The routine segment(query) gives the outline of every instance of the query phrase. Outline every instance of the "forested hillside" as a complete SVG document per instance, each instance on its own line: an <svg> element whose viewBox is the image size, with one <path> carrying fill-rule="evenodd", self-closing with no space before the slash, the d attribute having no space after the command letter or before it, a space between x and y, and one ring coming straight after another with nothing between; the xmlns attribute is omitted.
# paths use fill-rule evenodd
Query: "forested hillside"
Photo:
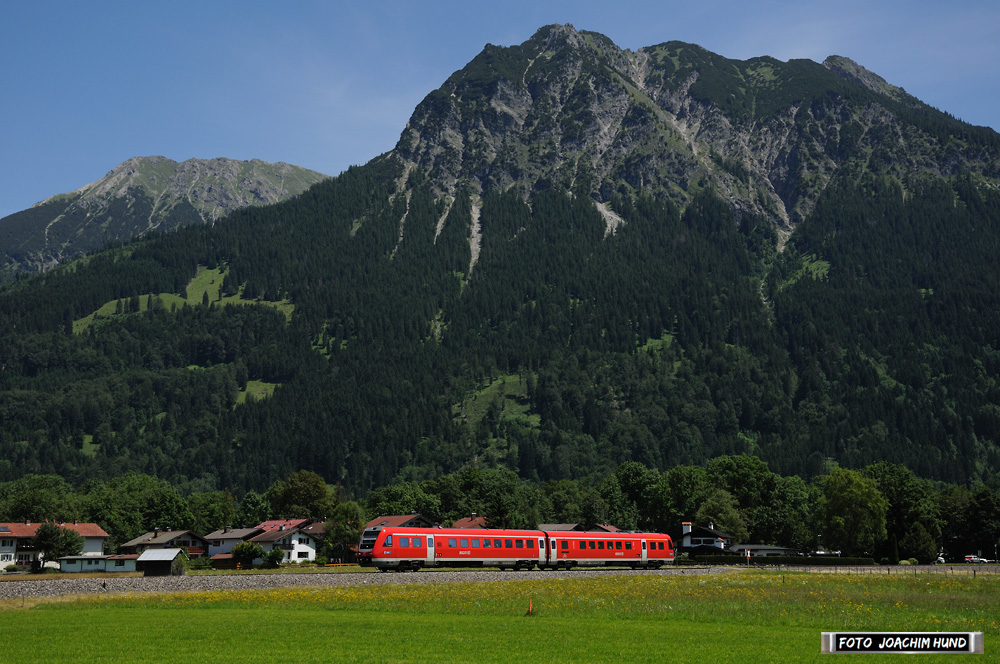
<svg viewBox="0 0 1000 664"><path fill-rule="evenodd" d="M359 497L398 480L429 480L468 468L501 467L533 482L604 477L630 460L658 472L738 453L759 456L776 473L810 479L837 465L860 469L881 460L906 466L919 476L961 484L996 481L1000 462L1000 272L993 261L1000 248L997 134L956 121L897 93L883 93L816 63L732 62L674 42L630 55L597 35L545 29L521 47L489 49L444 86L462 95L431 94L415 113L396 150L326 181L283 204L239 210L211 227L186 228L99 254L0 290L0 481L31 473L58 474L74 484L136 472L165 479L181 491L261 490L303 468ZM512 101L500 109L497 95L531 100L531 114L548 107L554 123L515 145L509 117L525 118ZM720 89L752 70L764 94L727 101ZM750 159L747 146L778 130L784 135L767 157ZM590 131L608 123L600 108L620 114L620 131ZM629 83L624 77L631 66L642 76Z"/></svg>

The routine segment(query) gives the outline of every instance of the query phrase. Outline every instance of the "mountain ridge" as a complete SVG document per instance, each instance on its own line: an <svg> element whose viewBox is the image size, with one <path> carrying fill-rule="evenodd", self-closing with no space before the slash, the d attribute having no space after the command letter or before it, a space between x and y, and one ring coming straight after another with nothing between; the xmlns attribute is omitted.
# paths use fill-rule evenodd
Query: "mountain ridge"
<svg viewBox="0 0 1000 664"><path fill-rule="evenodd" d="M298 194L328 176L282 162L270 163L261 160L191 159L179 162L161 156L131 157L100 178L71 192L53 195L23 211L0 219L0 251L6 255L4 273L39 272L50 268L69 257L81 255L108 242L123 242L155 230L167 230L193 223L210 224L241 207L274 203Z"/></svg>
<svg viewBox="0 0 1000 664"><path fill-rule="evenodd" d="M985 164L975 145L941 144L930 125L950 120L846 57L830 56L821 64L806 60L779 61L766 56L740 61L726 59L695 45L674 41L626 52L598 33L581 32L568 25L543 27L525 43L507 48L490 45L417 106L393 153L406 164L419 165L440 185L439 195L451 197L458 186L469 186L474 193L521 186L525 197L538 179L552 179L573 190L579 174L594 179L588 195L606 204L615 191L655 191L684 207L700 186L715 185L735 209L765 216L787 233L811 211L820 193L838 172L861 173L874 146L869 133L895 132L901 142L923 146L927 164L901 164L905 151L881 145L897 175L911 177L930 170L954 174L960 168L997 173L996 165ZM997 144L996 132L969 129L967 133ZM553 114L563 117L558 127L547 121Z"/></svg>

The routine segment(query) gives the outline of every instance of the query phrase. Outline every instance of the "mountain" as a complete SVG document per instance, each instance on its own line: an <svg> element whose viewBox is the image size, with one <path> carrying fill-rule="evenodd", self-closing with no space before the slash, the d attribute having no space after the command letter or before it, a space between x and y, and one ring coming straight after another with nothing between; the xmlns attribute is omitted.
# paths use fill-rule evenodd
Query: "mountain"
<svg viewBox="0 0 1000 664"><path fill-rule="evenodd" d="M806 60L778 61L767 56L744 61L728 60L689 43L669 42L633 52L622 50L601 34L575 31L571 26L548 26L519 47L489 47L419 104L393 153L407 164L423 167L441 195L452 196L460 183L475 193L512 187L527 193L541 180L578 190L582 180L589 196L607 203L616 192L643 192L669 198L683 207L704 187L714 187L735 209L762 216L786 231L807 217L824 189L839 172L857 177L878 167L907 183L926 174L951 176L961 169L1000 175L984 146L999 147L994 131L957 126L950 117L929 107L845 57L832 56L820 64Z"/></svg>
<svg viewBox="0 0 1000 664"><path fill-rule="evenodd" d="M242 161L221 158L209 160L192 159L179 163L164 157L134 157L119 165L102 178L73 192L53 196L28 209L0 219L0 251L5 256L4 273L41 272L68 258L81 255L111 242L125 242L155 230L164 231L192 223L212 223L240 207L274 203L296 195L327 176L313 171L279 162L272 164L258 160Z"/></svg>
<svg viewBox="0 0 1000 664"><path fill-rule="evenodd" d="M629 53L598 34L549 25L517 47L488 47L418 105L393 150L276 205L242 208L217 221L111 249L0 288L0 479L51 471L76 482L133 471L158 475L184 490L260 489L303 468L360 495L396 480L426 480L460 468L503 466L534 482L601 476L629 460L662 469L733 454L756 454L778 473L815 477L837 464L857 469L880 460L905 465L920 476L958 483L996 481L1000 459L1000 270L1000 137L991 129L970 126L915 99L843 56L824 61L728 60L694 45L670 42Z"/></svg>

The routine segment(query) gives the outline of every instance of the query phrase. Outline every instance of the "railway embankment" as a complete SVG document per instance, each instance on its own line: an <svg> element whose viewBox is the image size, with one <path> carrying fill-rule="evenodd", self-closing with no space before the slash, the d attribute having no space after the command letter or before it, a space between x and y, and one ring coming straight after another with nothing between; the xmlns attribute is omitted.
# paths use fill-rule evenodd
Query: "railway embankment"
<svg viewBox="0 0 1000 664"><path fill-rule="evenodd" d="M596 569L591 570L502 572L495 570L455 571L433 570L404 573L378 573L374 572L297 574L293 573L192 575L160 577L115 576L111 575L80 578L59 578L53 574L34 578L29 576L16 579L5 579L0 585L0 600L94 594L168 593L229 590L268 589L295 586L335 586L378 585L408 583L496 582L536 579L540 580L560 578L585 578L589 576L630 575L712 574L725 572L727 568L682 567L656 570Z"/></svg>

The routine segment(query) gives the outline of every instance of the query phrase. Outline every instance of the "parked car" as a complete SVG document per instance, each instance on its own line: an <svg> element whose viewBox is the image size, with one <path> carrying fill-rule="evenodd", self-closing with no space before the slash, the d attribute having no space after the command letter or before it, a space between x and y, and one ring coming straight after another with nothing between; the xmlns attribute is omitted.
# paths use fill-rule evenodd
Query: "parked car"
<svg viewBox="0 0 1000 664"><path fill-rule="evenodd" d="M975 563L980 564L990 562L986 559L975 555L965 555L965 563Z"/></svg>

